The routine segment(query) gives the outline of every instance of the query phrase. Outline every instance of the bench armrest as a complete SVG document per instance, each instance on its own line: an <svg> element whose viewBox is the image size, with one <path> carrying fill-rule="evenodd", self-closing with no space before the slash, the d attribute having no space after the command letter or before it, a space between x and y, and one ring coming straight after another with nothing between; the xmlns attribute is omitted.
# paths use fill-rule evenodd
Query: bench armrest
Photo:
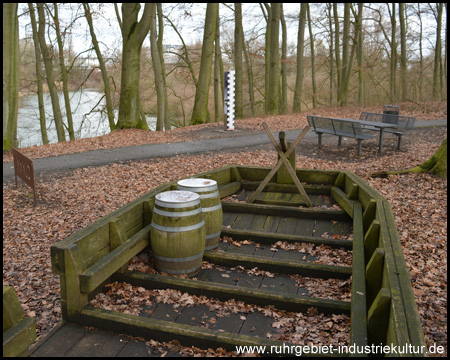
<svg viewBox="0 0 450 360"><path fill-rule="evenodd" d="M152 225L148 225L142 229L121 245L109 253L81 274L79 275L80 281L80 290L85 293L89 293L93 291L120 268L120 267L124 265L147 246L149 245L149 233Z"/></svg>

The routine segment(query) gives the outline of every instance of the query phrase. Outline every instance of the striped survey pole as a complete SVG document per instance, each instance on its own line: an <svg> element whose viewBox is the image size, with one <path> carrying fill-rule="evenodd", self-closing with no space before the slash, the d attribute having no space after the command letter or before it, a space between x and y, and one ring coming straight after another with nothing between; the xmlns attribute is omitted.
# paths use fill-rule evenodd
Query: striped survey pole
<svg viewBox="0 0 450 360"><path fill-rule="evenodd" d="M226 130L234 130L235 114L235 72L236 71L233 70L225 72L225 86L224 93L225 97L224 102L224 111L226 118Z"/></svg>

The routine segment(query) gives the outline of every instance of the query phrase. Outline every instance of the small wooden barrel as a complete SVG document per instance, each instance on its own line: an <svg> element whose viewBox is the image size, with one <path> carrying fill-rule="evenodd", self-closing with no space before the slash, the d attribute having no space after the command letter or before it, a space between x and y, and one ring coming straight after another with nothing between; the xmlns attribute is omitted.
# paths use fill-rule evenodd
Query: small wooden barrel
<svg viewBox="0 0 450 360"><path fill-rule="evenodd" d="M191 178L178 181L177 186L179 190L191 191L200 195L201 204L205 222L206 238L205 250L210 250L217 247L220 239L220 235L223 221L223 214L221 202L218 190L217 182L215 180L199 178Z"/></svg>
<svg viewBox="0 0 450 360"><path fill-rule="evenodd" d="M192 275L199 271L201 264L205 246L205 224L200 202L200 196L194 192L186 191L166 191L156 195L151 227L151 245L155 262L156 270L173 274L185 274Z"/></svg>

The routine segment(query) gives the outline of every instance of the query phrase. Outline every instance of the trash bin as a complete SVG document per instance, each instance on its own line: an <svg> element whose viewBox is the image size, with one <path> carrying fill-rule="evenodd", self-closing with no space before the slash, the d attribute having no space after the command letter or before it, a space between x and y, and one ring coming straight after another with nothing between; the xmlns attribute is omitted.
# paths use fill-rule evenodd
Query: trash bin
<svg viewBox="0 0 450 360"><path fill-rule="evenodd" d="M399 106L395 105L384 105L383 114L398 115L399 115Z"/></svg>

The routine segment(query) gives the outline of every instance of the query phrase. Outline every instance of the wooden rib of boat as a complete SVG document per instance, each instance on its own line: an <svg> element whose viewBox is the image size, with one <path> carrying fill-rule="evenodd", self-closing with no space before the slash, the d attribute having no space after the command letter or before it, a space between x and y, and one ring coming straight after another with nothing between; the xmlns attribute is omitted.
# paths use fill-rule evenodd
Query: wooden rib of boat
<svg viewBox="0 0 450 360"><path fill-rule="evenodd" d="M162 185L51 247L53 272L60 276L63 320L80 324L160 341L179 340L182 345L234 350L237 345L281 346L281 341L240 333L217 330L213 327L206 328L153 318L126 314L90 306L89 301L109 282L118 281L150 289L174 289L194 295L202 295L224 301L233 299L261 306L272 305L279 309L296 312L306 312L311 307L324 314L346 314L350 319L350 334L345 343L363 348L375 345L414 346L420 348L419 354L407 349L408 355L423 356L426 352L426 346L412 288L390 204L377 192L352 172L298 169L296 173L313 206L308 208L296 185L277 183L277 176L273 177L251 203L246 201L255 191L270 172L270 168L242 166L228 166L193 176L217 181L223 209L222 239L230 239L271 245L281 241L289 243L304 243L348 250L352 257L352 266L340 266L321 263L318 259L276 253L249 246L237 247L221 241L216 249L204 252L203 261L229 268L242 267L246 269L258 268L284 278L292 274L319 279L351 279L351 301L311 296L307 293L283 291L278 281L274 290L266 286L245 286L246 281L226 283L227 278L216 279L203 269L195 278L182 278L161 273L153 274L128 270L127 265L134 256L142 251L149 251L151 222L156 194L176 188L176 181Z"/></svg>

